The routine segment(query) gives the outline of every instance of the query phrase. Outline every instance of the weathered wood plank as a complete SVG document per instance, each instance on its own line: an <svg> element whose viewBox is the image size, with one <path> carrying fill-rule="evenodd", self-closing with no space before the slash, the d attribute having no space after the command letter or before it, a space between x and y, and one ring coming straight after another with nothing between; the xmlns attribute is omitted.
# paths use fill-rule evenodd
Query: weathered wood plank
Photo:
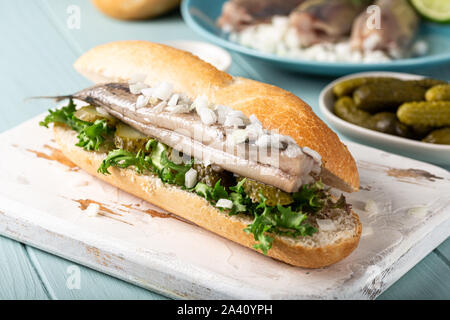
<svg viewBox="0 0 450 320"><path fill-rule="evenodd" d="M0 236L0 300L11 299L48 299L49 297L45 287L41 281L29 258L24 245L10 239Z"/></svg>
<svg viewBox="0 0 450 320"><path fill-rule="evenodd" d="M61 258L32 247L27 246L27 251L38 272L39 272L43 280L50 288L52 298L57 299L112 299L116 300L137 299L158 300L167 298L152 292L130 284L102 273ZM76 282L73 277L78 276L79 273L79 283Z"/></svg>
<svg viewBox="0 0 450 320"><path fill-rule="evenodd" d="M432 252L401 278L392 286L389 289L379 296L379 299L386 300L409 299L439 299L446 300L450 298L450 268L436 253Z"/></svg>

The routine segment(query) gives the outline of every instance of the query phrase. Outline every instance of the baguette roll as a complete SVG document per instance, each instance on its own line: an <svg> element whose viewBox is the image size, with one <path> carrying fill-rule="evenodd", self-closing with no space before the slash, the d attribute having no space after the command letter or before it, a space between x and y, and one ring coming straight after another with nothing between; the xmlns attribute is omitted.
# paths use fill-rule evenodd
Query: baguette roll
<svg viewBox="0 0 450 320"><path fill-rule="evenodd" d="M88 152L76 146L77 140L75 131L63 126L54 126L54 132L56 141L64 155L81 168L90 174L118 188L156 205L197 225L230 240L252 249L255 242L252 235L243 231L254 218L241 214L234 216L229 216L225 213L210 205L209 202L193 193L187 192L178 187L165 184L155 175L140 175L131 169L110 168L111 175L104 175L96 172L107 153L93 152ZM294 266L309 268L319 268L333 264L345 258L357 247L361 234L361 224L357 215L353 213L349 215L334 216L332 220L336 227L334 231L319 231L311 237L300 237L295 239L284 236L275 236L272 247L266 255Z"/></svg>
<svg viewBox="0 0 450 320"><path fill-rule="evenodd" d="M217 69L190 53L159 44L143 41L121 41L99 46L87 52L76 61L74 66L77 71L95 83L118 82L126 82L136 74L147 74L146 85L154 86L161 82L167 82L173 84L175 91L184 93L193 98L202 95L206 95L211 103L229 106L234 109L242 111L246 116L255 114L265 128L293 138L301 148L308 147L321 155L322 159L322 181L326 184L347 192L353 192L359 190L359 179L356 163L347 148L327 125L315 115L310 106L293 94L275 86L239 77L233 77L226 73Z"/></svg>
<svg viewBox="0 0 450 320"><path fill-rule="evenodd" d="M322 157L321 179L325 184L350 192L359 190L359 178L355 162L345 145L341 143L337 136L315 115L310 107L298 97L280 88L244 78L233 77L217 69L189 53L162 45L143 41L121 41L100 46L91 50L78 59L74 66L77 71L96 83L115 82L126 82L136 74L146 74L145 84L152 86L164 81L172 84L174 91L182 93L193 99L201 95L206 96L211 103L224 105L243 112L247 116L255 115L265 128L290 137L302 148L310 148ZM77 132L65 126L57 125L54 129L56 140L65 156L85 171L127 192L169 211L227 239L253 249L256 242L253 235L243 231L255 218L244 213L231 216L220 210L203 198L180 187L163 183L156 174L138 174L132 169L110 168L110 175L103 175L97 171L108 154L100 152L87 151L77 146ZM308 222L319 231L309 236L294 237L274 233L272 247L267 253L268 256L295 266L310 268L317 268L327 266L337 262L349 255L358 245L361 234L361 224L357 215L342 209L335 209L327 218L326 225L321 226L321 218L312 214L308 216Z"/></svg>
<svg viewBox="0 0 450 320"><path fill-rule="evenodd" d="M103 13L113 18L125 20L138 20L156 17L166 13L178 6L181 0L105 0L92 0L93 4Z"/></svg>

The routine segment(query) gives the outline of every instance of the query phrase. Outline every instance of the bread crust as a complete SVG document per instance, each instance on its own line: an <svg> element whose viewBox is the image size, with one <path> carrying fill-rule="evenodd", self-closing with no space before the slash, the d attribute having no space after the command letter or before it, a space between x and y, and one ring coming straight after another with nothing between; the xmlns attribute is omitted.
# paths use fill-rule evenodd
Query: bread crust
<svg viewBox="0 0 450 320"><path fill-rule="evenodd" d="M345 145L341 142L336 134L319 118L315 115L310 106L293 94L275 86L239 77L235 78L226 73L215 68L192 54L163 45L145 41L120 41L99 46L82 55L74 64L75 69L89 79L97 83L123 81L130 79L135 73L143 73L148 75L146 83L152 86L162 81L173 83L175 91L185 93L194 98L200 95L206 95L212 103L225 105L241 111L248 116L255 114L262 123L265 128L290 136L302 147L308 147L318 152L322 157L323 180L326 184L348 192L358 191L359 187L359 179L356 163Z"/></svg>
<svg viewBox="0 0 450 320"><path fill-rule="evenodd" d="M93 4L101 11L105 14L111 17L124 20L137 20L151 18L161 15L173 9L180 4L180 0L142 0L138 1L120 0L92 0Z"/></svg>
<svg viewBox="0 0 450 320"><path fill-rule="evenodd" d="M206 200L199 196L176 187L163 184L157 176L139 175L134 171L129 169L109 168L111 175L104 175L96 172L106 154L97 152L88 152L76 146L76 132L64 126L54 126L54 132L56 141L64 155L75 164L92 175L106 182L198 225L214 233L252 249L255 242L252 235L246 234L243 230L252 220L244 216L230 217L209 204ZM346 258L357 246L361 235L361 224L357 215L353 213L355 221L355 229L350 236L328 245L317 247L308 246L285 238L276 236L273 243L273 247L268 251L268 256L295 266L309 268L317 268L327 266Z"/></svg>

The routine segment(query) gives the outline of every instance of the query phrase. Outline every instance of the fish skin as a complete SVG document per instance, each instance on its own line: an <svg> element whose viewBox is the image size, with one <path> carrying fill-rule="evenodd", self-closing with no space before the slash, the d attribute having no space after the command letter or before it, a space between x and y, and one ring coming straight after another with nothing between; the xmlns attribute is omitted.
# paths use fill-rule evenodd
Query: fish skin
<svg viewBox="0 0 450 320"><path fill-rule="evenodd" d="M139 95L131 93L127 83L108 83L92 86L67 97L80 100L95 106L103 108L105 111L139 131L160 141L169 146L201 160L208 160L226 170L276 187L287 192L294 192L311 178L309 174L314 167L314 160L302 151L296 157L288 156L285 150L269 149L267 154L261 153L256 147L247 143L231 147L227 142L225 128L218 124L208 126L202 123L198 115L194 112L186 114L172 114L168 112L154 112L152 106L136 109L136 101Z"/></svg>

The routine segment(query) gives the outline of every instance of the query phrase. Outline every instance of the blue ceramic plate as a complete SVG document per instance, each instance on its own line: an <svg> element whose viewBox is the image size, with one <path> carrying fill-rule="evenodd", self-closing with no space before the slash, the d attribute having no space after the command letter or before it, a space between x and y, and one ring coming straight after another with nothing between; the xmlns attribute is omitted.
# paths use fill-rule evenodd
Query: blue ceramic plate
<svg viewBox="0 0 450 320"><path fill-rule="evenodd" d="M227 0L184 0L182 3L182 14L185 21L193 30L212 42L229 49L240 53L260 59L266 62L286 69L310 73L328 75L341 75L358 72L382 70L397 71L401 71L417 69L450 63L450 26L423 22L418 37L425 40L429 45L430 50L428 54L424 56L415 58L397 60L386 63L358 64L352 63L337 63L321 62L287 58L265 53L251 49L229 40L227 34L222 31L216 26L215 22L221 13L222 5Z"/></svg>

